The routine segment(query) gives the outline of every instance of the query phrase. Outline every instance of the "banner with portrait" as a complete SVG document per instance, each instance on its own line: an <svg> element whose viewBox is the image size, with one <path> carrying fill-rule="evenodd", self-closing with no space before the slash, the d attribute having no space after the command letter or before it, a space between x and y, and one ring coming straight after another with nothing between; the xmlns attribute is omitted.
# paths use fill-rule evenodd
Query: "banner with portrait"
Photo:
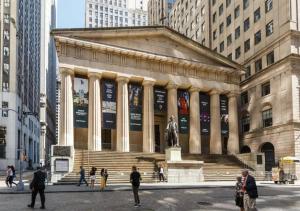
<svg viewBox="0 0 300 211"><path fill-rule="evenodd" d="M228 111L228 99L226 95L220 95L220 108L221 124L221 132L222 136L227 137L229 136L229 121L228 116L229 118Z"/></svg>
<svg viewBox="0 0 300 211"><path fill-rule="evenodd" d="M204 93L200 93L200 119L201 131L201 135L209 135L210 133L210 97L208 94Z"/></svg>
<svg viewBox="0 0 300 211"><path fill-rule="evenodd" d="M143 106L142 102L143 94L143 90L141 85L134 84L130 84L128 85L129 93L129 102L130 120L129 118L130 124L130 130L133 131L142 131L142 114Z"/></svg>
<svg viewBox="0 0 300 211"><path fill-rule="evenodd" d="M167 90L163 88L159 87L154 87L154 112L159 114L167 112Z"/></svg>
<svg viewBox="0 0 300 211"><path fill-rule="evenodd" d="M74 89L73 96L74 114L74 128L88 128L88 79L76 77L74 79Z"/></svg>
<svg viewBox="0 0 300 211"><path fill-rule="evenodd" d="M106 81L103 81L102 91L103 89L102 96L102 128L109 129L115 129L116 127L116 112L117 114L116 107L116 85L114 81L105 80Z"/></svg>
<svg viewBox="0 0 300 211"><path fill-rule="evenodd" d="M184 90L178 90L177 95L178 116L179 133L184 134L188 134L189 132L189 107L190 105L189 92Z"/></svg>

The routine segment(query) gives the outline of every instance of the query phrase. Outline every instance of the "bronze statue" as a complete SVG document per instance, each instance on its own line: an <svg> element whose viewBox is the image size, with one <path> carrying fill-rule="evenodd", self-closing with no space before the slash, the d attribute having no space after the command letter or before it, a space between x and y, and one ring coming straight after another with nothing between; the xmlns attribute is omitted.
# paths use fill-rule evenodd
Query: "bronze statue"
<svg viewBox="0 0 300 211"><path fill-rule="evenodd" d="M179 147L178 132L178 126L173 115L170 118L169 123L168 121L167 127L165 131L166 133L166 137L168 144L168 146L173 147Z"/></svg>

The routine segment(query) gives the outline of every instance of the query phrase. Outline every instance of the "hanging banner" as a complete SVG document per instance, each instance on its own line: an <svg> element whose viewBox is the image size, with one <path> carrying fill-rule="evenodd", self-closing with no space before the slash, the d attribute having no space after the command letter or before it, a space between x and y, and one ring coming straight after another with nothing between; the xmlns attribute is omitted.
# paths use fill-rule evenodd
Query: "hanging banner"
<svg viewBox="0 0 300 211"><path fill-rule="evenodd" d="M130 130L133 131L142 131L142 105L143 107L142 100L143 95L142 90L142 86L134 84L129 84L128 89L129 87L129 101L130 119Z"/></svg>
<svg viewBox="0 0 300 211"><path fill-rule="evenodd" d="M228 137L229 135L229 127L228 116L229 118L228 111L228 99L226 95L220 95L220 108L221 124L221 132L222 136Z"/></svg>
<svg viewBox="0 0 300 211"><path fill-rule="evenodd" d="M159 87L154 87L154 112L157 113L163 113L167 112L167 90Z"/></svg>
<svg viewBox="0 0 300 211"><path fill-rule="evenodd" d="M210 131L210 97L208 94L204 93L200 93L200 119L201 131L201 135L209 135Z"/></svg>
<svg viewBox="0 0 300 211"><path fill-rule="evenodd" d="M88 126L88 80L84 78L79 78L75 77L74 80L74 91L73 95L74 115L74 127L77 128L87 128Z"/></svg>
<svg viewBox="0 0 300 211"><path fill-rule="evenodd" d="M103 89L102 98L102 119L103 121L102 128L109 129L115 129L116 127L116 86L114 82L106 80L106 81L103 82L103 86L102 91Z"/></svg>
<svg viewBox="0 0 300 211"><path fill-rule="evenodd" d="M178 108L178 115L179 133L186 134L190 133L189 132L189 93L186 91L182 90L178 90L177 96L178 98L177 102Z"/></svg>
<svg viewBox="0 0 300 211"><path fill-rule="evenodd" d="M4 92L8 92L10 89L10 69L11 71L10 62L10 33L11 33L10 29L11 25L10 17L11 9L9 1L8 3L6 3L8 2L4 3L3 12L4 21L3 22L3 35L2 44L3 42L2 50L3 54L1 64L2 62L2 91Z"/></svg>

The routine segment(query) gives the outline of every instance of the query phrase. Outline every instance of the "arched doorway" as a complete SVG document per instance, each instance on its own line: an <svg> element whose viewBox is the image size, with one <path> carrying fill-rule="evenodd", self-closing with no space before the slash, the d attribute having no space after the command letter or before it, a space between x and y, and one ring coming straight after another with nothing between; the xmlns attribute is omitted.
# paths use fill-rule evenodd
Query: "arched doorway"
<svg viewBox="0 0 300 211"><path fill-rule="evenodd" d="M273 144L272 144L268 142L266 143L264 143L261 147L261 153L262 151L265 155L265 170L267 171L271 171L273 166L275 165L275 155L274 148Z"/></svg>
<svg viewBox="0 0 300 211"><path fill-rule="evenodd" d="M246 145L241 148L241 153L251 153L251 150L249 146Z"/></svg>

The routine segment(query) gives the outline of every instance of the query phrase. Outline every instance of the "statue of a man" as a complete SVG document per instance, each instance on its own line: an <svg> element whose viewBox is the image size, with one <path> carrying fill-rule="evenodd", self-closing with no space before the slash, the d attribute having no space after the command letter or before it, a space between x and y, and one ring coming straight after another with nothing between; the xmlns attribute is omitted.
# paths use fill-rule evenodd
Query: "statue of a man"
<svg viewBox="0 0 300 211"><path fill-rule="evenodd" d="M173 115L172 115L169 120L168 125L167 123L166 134L166 138L169 146L174 147L179 147L178 134L178 128L177 124Z"/></svg>

